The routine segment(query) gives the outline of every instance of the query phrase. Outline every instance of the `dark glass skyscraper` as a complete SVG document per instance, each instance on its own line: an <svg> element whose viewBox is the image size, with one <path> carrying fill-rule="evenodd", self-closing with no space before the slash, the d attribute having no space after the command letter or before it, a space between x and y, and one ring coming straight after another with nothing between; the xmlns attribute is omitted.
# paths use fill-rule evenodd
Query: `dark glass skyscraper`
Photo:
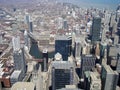
<svg viewBox="0 0 120 90"><path fill-rule="evenodd" d="M91 39L92 43L95 43L96 41L100 41L100 37L101 27L101 18L99 17L94 17L93 20L93 22L91 30Z"/></svg>
<svg viewBox="0 0 120 90"><path fill-rule="evenodd" d="M71 37L66 36L62 35L63 36L57 36L55 42L55 53L59 52L62 56L63 60L66 61L68 60L68 56L72 55L71 54L71 47L72 41Z"/></svg>
<svg viewBox="0 0 120 90"><path fill-rule="evenodd" d="M33 32L33 22L29 22L29 32Z"/></svg>
<svg viewBox="0 0 120 90"><path fill-rule="evenodd" d="M52 64L52 90L61 89L61 88L65 88L65 85L72 85L73 84L74 76L74 69L73 64L67 61L54 61Z"/></svg>

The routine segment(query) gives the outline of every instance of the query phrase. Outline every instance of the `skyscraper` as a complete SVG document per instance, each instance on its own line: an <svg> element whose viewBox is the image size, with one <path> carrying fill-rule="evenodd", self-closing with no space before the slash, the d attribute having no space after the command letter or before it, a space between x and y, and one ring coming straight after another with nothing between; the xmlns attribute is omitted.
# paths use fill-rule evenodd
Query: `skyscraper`
<svg viewBox="0 0 120 90"><path fill-rule="evenodd" d="M85 72L84 81L84 90L101 90L101 83L100 74L99 76L98 72L93 72L87 71Z"/></svg>
<svg viewBox="0 0 120 90"><path fill-rule="evenodd" d="M72 55L71 54L71 49L72 41L71 37L69 37L64 35L60 36L60 35L56 37L55 44L55 53L59 52L62 56L63 58L63 60L67 61L68 60L68 56Z"/></svg>
<svg viewBox="0 0 120 90"><path fill-rule="evenodd" d="M33 32L33 22L31 22L33 21L29 22L29 32Z"/></svg>
<svg viewBox="0 0 120 90"><path fill-rule="evenodd" d="M66 31L68 28L67 20L64 20L63 23L63 27Z"/></svg>
<svg viewBox="0 0 120 90"><path fill-rule="evenodd" d="M29 45L28 34L26 30L24 32L24 36L25 46L29 47Z"/></svg>
<svg viewBox="0 0 120 90"><path fill-rule="evenodd" d="M3 41L2 38L2 34L0 32L0 43L1 45Z"/></svg>
<svg viewBox="0 0 120 90"><path fill-rule="evenodd" d="M120 31L120 18L119 18L117 26L118 31Z"/></svg>
<svg viewBox="0 0 120 90"><path fill-rule="evenodd" d="M12 39L13 47L13 51L16 51L20 50L20 37L18 35L17 37L13 37Z"/></svg>
<svg viewBox="0 0 120 90"><path fill-rule="evenodd" d="M24 50L23 49L21 50L20 48L20 50L13 52L14 64L14 69L17 70L21 70L22 72L23 78L26 72L26 63L24 54Z"/></svg>
<svg viewBox="0 0 120 90"><path fill-rule="evenodd" d="M80 73L81 71L80 76L82 78L84 78L84 72L86 71L90 71L95 67L95 63L96 57L92 55L82 55L81 58L81 64Z"/></svg>
<svg viewBox="0 0 120 90"><path fill-rule="evenodd" d="M117 58L117 62L116 69L119 74L120 72L120 53L118 53Z"/></svg>
<svg viewBox="0 0 120 90"><path fill-rule="evenodd" d="M48 53L47 49L44 49L42 54L43 56L44 69L42 70L47 71L48 69Z"/></svg>
<svg viewBox="0 0 120 90"><path fill-rule="evenodd" d="M103 64L101 75L102 86L102 90L116 90L116 88L118 80L118 73L117 72L112 70L109 65Z"/></svg>
<svg viewBox="0 0 120 90"><path fill-rule="evenodd" d="M96 41L100 41L100 37L101 27L101 18L99 17L94 17L93 20L93 22L91 30L91 39L92 43L95 43Z"/></svg>
<svg viewBox="0 0 120 90"><path fill-rule="evenodd" d="M84 74L84 90L90 90L90 71L86 71Z"/></svg>
<svg viewBox="0 0 120 90"><path fill-rule="evenodd" d="M30 16L28 15L26 15L25 18L25 23L29 24L30 20Z"/></svg>
<svg viewBox="0 0 120 90"><path fill-rule="evenodd" d="M98 72L90 72L90 81L91 79L90 86L90 90L101 90L101 83L100 74L99 76Z"/></svg>
<svg viewBox="0 0 120 90"><path fill-rule="evenodd" d="M74 79L74 68L73 64L68 61L54 61L52 64L52 90L61 89L61 88L65 88L65 85L73 85L74 81L73 83Z"/></svg>
<svg viewBox="0 0 120 90"><path fill-rule="evenodd" d="M81 58L80 59L81 55L81 51L82 47L81 42L79 38L76 38L75 41L75 58L76 60L80 60Z"/></svg>
<svg viewBox="0 0 120 90"><path fill-rule="evenodd" d="M104 52L106 48L107 50L107 43L101 42L100 45L100 57L103 58L104 56Z"/></svg>
<svg viewBox="0 0 120 90"><path fill-rule="evenodd" d="M21 74L23 78L24 77L26 72L26 63L24 53L24 48L21 48L20 45L20 38L18 35L17 37L13 37L12 41L13 45L13 53L14 65L14 69L17 70L21 70Z"/></svg>

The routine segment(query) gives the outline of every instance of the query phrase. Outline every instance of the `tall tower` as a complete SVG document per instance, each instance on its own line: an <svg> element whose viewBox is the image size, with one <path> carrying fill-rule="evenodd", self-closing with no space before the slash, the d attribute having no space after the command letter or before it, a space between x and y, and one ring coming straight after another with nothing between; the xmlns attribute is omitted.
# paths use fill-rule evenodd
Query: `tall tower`
<svg viewBox="0 0 120 90"><path fill-rule="evenodd" d="M28 24L29 24L30 20L30 16L28 15L26 15L25 18L25 23Z"/></svg>
<svg viewBox="0 0 120 90"><path fill-rule="evenodd" d="M112 70L109 65L103 64L101 75L102 86L102 90L116 90L116 88L118 80L118 73L117 72Z"/></svg>
<svg viewBox="0 0 120 90"><path fill-rule="evenodd" d="M20 50L13 52L14 64L14 69L17 70L21 70L22 72L23 78L26 72L26 63L24 53L24 49L20 49Z"/></svg>
<svg viewBox="0 0 120 90"><path fill-rule="evenodd" d="M120 72L120 53L118 53L117 60L117 64L116 69L119 74Z"/></svg>
<svg viewBox="0 0 120 90"><path fill-rule="evenodd" d="M47 49L44 49L42 55L43 53L43 57L44 69L42 70L47 71L48 69L48 53Z"/></svg>
<svg viewBox="0 0 120 90"><path fill-rule="evenodd" d="M1 45L3 41L2 38L2 34L0 32L0 43Z"/></svg>
<svg viewBox="0 0 120 90"><path fill-rule="evenodd" d="M96 41L100 41L100 37L101 27L101 18L99 17L94 17L93 20L93 22L91 30L91 39L92 43L95 43Z"/></svg>
<svg viewBox="0 0 120 90"><path fill-rule="evenodd" d="M33 21L29 22L29 32L31 32L32 34L33 30L33 22L31 22Z"/></svg>
<svg viewBox="0 0 120 90"><path fill-rule="evenodd" d="M64 61L67 61L68 60L68 56L72 55L71 54L71 46L72 48L71 44L72 46L72 41L71 37L70 37L63 35L61 36L57 36L55 42L55 53L59 53L58 52L62 55Z"/></svg>
<svg viewBox="0 0 120 90"><path fill-rule="evenodd" d="M67 20L64 20L63 23L63 27L66 31L68 28Z"/></svg>
<svg viewBox="0 0 120 90"><path fill-rule="evenodd" d="M65 85L73 85L74 81L73 83L74 77L74 68L73 64L67 61L54 61L52 64L52 90L60 89L65 87Z"/></svg>
<svg viewBox="0 0 120 90"><path fill-rule="evenodd" d="M23 74L20 74L24 77L26 70L26 63L24 53L24 49L22 48L21 50L20 43L20 38L18 35L17 37L13 37L12 41L13 45L13 51L14 65L14 69L17 70L21 70L22 72L21 73Z"/></svg>
<svg viewBox="0 0 120 90"><path fill-rule="evenodd" d="M28 46L28 34L26 30L24 32L24 36L25 46L29 47Z"/></svg>
<svg viewBox="0 0 120 90"><path fill-rule="evenodd" d="M76 38L75 41L75 58L76 60L80 60L81 58L80 59L81 55L81 48L82 48L80 39Z"/></svg>
<svg viewBox="0 0 120 90"><path fill-rule="evenodd" d="M17 37L13 37L12 39L13 47L13 51L16 51L20 50L20 37L18 35Z"/></svg>
<svg viewBox="0 0 120 90"><path fill-rule="evenodd" d="M84 78L84 72L86 71L90 71L95 67L95 63L96 57L92 55L82 55L81 58L81 64L80 73L81 71L80 76L82 78Z"/></svg>

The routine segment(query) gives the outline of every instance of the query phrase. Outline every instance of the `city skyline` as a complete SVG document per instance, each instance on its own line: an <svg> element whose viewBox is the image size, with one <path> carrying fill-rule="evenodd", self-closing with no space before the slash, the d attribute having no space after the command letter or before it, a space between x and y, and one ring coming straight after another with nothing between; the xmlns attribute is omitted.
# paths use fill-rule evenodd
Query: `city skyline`
<svg viewBox="0 0 120 90"><path fill-rule="evenodd" d="M120 0L114 0L114 2L111 0L95 0L48 0L0 0L0 90L120 90Z"/></svg>

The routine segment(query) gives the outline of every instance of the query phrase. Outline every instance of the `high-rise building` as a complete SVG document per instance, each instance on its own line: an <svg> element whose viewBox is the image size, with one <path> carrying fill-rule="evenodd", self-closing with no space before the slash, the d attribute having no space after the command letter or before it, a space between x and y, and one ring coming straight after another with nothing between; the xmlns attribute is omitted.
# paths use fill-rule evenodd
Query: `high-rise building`
<svg viewBox="0 0 120 90"><path fill-rule="evenodd" d="M103 58L104 56L104 52L106 48L107 50L107 43L103 42L101 42L100 45L100 57Z"/></svg>
<svg viewBox="0 0 120 90"><path fill-rule="evenodd" d="M29 39L27 31L25 29L24 34L24 36L25 46L29 47L29 40L27 39Z"/></svg>
<svg viewBox="0 0 120 90"><path fill-rule="evenodd" d="M47 71L48 69L48 53L47 49L44 49L42 55L43 53L43 59L44 67L43 71Z"/></svg>
<svg viewBox="0 0 120 90"><path fill-rule="evenodd" d="M41 65L37 71L35 68L33 72L32 73L31 83L32 81L35 85L36 89L34 90L44 90L43 87L44 89L43 80L43 76L41 74Z"/></svg>
<svg viewBox="0 0 120 90"><path fill-rule="evenodd" d="M100 58L100 44L98 42L96 45L95 54L98 59Z"/></svg>
<svg viewBox="0 0 120 90"><path fill-rule="evenodd" d="M72 63L68 61L54 61L52 64L52 90L61 89L61 88L65 88L65 85L73 85L74 81L74 67Z"/></svg>
<svg viewBox="0 0 120 90"><path fill-rule="evenodd" d="M2 37L2 34L0 32L0 43L1 45L3 41Z"/></svg>
<svg viewBox="0 0 120 90"><path fill-rule="evenodd" d="M101 77L102 85L102 89L100 90L116 90L116 88L118 80L118 73L117 72L112 70L109 65L107 65L104 63L102 67Z"/></svg>
<svg viewBox="0 0 120 90"><path fill-rule="evenodd" d="M120 29L120 18L119 18L117 26L118 32Z"/></svg>
<svg viewBox="0 0 120 90"><path fill-rule="evenodd" d="M16 70L20 70L21 72L20 76L21 74L23 78L24 77L26 72L26 63L24 53L24 48L21 48L20 45L20 38L18 35L17 37L13 37L12 41L13 45L13 52L14 66L15 71Z"/></svg>
<svg viewBox="0 0 120 90"><path fill-rule="evenodd" d="M25 76L26 70L26 63L24 54L24 50L22 49L19 50L14 52L13 51L14 64L14 69L17 70L21 70L22 72L21 71L23 78Z"/></svg>
<svg viewBox="0 0 120 90"><path fill-rule="evenodd" d="M33 32L33 22L31 22L33 21L29 22L29 32Z"/></svg>
<svg viewBox="0 0 120 90"><path fill-rule="evenodd" d="M57 22L58 26L58 29L62 29L63 27L63 18L61 17L59 17Z"/></svg>
<svg viewBox="0 0 120 90"><path fill-rule="evenodd" d="M13 47L13 51L16 51L20 50L20 37L18 35L17 37L13 37L12 39Z"/></svg>
<svg viewBox="0 0 120 90"><path fill-rule="evenodd" d="M116 70L119 74L120 72L120 53L118 53L117 57L117 61Z"/></svg>
<svg viewBox="0 0 120 90"><path fill-rule="evenodd" d="M29 24L30 20L30 16L28 15L26 15L25 18L25 23Z"/></svg>
<svg viewBox="0 0 120 90"><path fill-rule="evenodd" d="M57 36L55 42L55 53L59 52L62 56L63 58L63 60L67 61L68 60L68 56L72 55L71 54L71 46L72 48L71 44L72 46L72 41L71 37L70 37L63 35L61 36Z"/></svg>
<svg viewBox="0 0 120 90"><path fill-rule="evenodd" d="M90 81L91 79L90 86L90 90L101 90L101 83L100 74L99 76L98 72L90 72Z"/></svg>
<svg viewBox="0 0 120 90"><path fill-rule="evenodd" d="M81 71L80 76L82 78L84 78L84 72L87 71L91 71L95 66L96 57L92 55L82 55L81 58L81 64L80 73Z"/></svg>
<svg viewBox="0 0 120 90"><path fill-rule="evenodd" d="M68 28L67 20L64 20L63 23L63 27L66 31Z"/></svg>
<svg viewBox="0 0 120 90"><path fill-rule="evenodd" d="M101 18L99 17L94 17L93 20L93 22L91 30L91 39L92 43L95 43L96 41L100 41L100 37L101 27Z"/></svg>
<svg viewBox="0 0 120 90"><path fill-rule="evenodd" d="M84 74L84 90L90 90L90 81L91 83L90 78L90 71L86 71Z"/></svg>
<svg viewBox="0 0 120 90"><path fill-rule="evenodd" d="M76 60L80 60L81 58L80 59L81 55L81 51L82 47L81 42L79 38L76 38L75 41L75 58Z"/></svg>
<svg viewBox="0 0 120 90"><path fill-rule="evenodd" d="M16 70L11 74L10 79L10 81L12 85L17 82L22 81L23 77L22 75L22 71L20 70Z"/></svg>
<svg viewBox="0 0 120 90"><path fill-rule="evenodd" d="M84 90L101 90L101 83L100 74L99 76L98 72L93 72L87 71L83 74L85 75L84 78Z"/></svg>
<svg viewBox="0 0 120 90"><path fill-rule="evenodd" d="M119 37L120 36L116 35L114 37L114 45L117 45L119 41Z"/></svg>

